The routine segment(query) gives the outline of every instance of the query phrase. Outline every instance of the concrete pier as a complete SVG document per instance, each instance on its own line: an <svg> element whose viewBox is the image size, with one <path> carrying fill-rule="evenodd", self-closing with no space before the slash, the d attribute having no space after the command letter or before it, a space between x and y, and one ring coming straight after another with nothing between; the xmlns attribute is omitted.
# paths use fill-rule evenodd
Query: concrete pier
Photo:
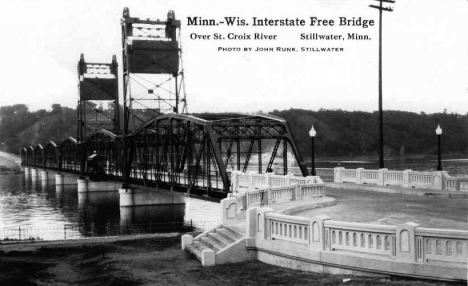
<svg viewBox="0 0 468 286"><path fill-rule="evenodd" d="M78 175L70 174L66 174L59 173L55 174L55 183L58 185L76 185L79 178L79 176Z"/></svg>
<svg viewBox="0 0 468 286"><path fill-rule="evenodd" d="M48 185L48 181L47 179L43 180L45 179L41 179L41 188L42 190L46 190Z"/></svg>
<svg viewBox="0 0 468 286"><path fill-rule="evenodd" d="M31 183L33 188L35 188L37 184L37 173L33 174L32 172L31 174Z"/></svg>
<svg viewBox="0 0 468 286"><path fill-rule="evenodd" d="M131 188L127 189L119 189L120 201L120 207L135 206L151 205L170 204L185 204L186 196L185 194L167 190L155 189L146 189Z"/></svg>
<svg viewBox="0 0 468 286"><path fill-rule="evenodd" d="M42 170L40 171L41 181L47 181L49 179L48 176L48 172L44 170Z"/></svg>
<svg viewBox="0 0 468 286"><path fill-rule="evenodd" d="M85 179L78 179L77 181L78 187L78 191L79 193L84 192L116 192L121 188L122 184L123 183L109 181L95 182Z"/></svg>
<svg viewBox="0 0 468 286"><path fill-rule="evenodd" d="M115 192L78 192L78 208L81 209L87 208L88 210L93 209L100 209L105 208L109 206L115 206L118 202L119 198L119 194Z"/></svg>
<svg viewBox="0 0 468 286"><path fill-rule="evenodd" d="M83 193L88 192L88 180L84 179L78 179L77 182L78 193Z"/></svg>
<svg viewBox="0 0 468 286"><path fill-rule="evenodd" d="M62 197L63 197L64 187L63 185L56 184L56 197L58 201L61 201Z"/></svg>
<svg viewBox="0 0 468 286"><path fill-rule="evenodd" d="M57 174L55 174L55 178L56 186L60 186L58 185L62 186L63 184L63 175L59 173Z"/></svg>
<svg viewBox="0 0 468 286"><path fill-rule="evenodd" d="M29 171L31 171L31 177L37 177L38 173L38 169L33 168Z"/></svg>

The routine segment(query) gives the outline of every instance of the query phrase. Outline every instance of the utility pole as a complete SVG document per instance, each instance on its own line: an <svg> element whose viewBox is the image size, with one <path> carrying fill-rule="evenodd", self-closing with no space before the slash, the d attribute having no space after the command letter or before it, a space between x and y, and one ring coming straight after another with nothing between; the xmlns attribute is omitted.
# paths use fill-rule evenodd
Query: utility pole
<svg viewBox="0 0 468 286"><path fill-rule="evenodd" d="M392 12L394 8L388 7L383 7L383 2L388 3L396 3L392 0L374 0L379 2L380 4L379 6L373 5L369 5L369 7L374 8L379 10L379 168L384 168L384 152L383 148L384 144L383 135L383 123L382 100L382 12L385 11Z"/></svg>

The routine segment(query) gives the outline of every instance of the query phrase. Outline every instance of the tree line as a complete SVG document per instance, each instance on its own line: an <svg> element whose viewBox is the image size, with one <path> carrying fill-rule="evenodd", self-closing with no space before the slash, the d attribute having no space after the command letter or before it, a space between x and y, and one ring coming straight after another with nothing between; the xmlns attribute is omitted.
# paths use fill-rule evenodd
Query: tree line
<svg viewBox="0 0 468 286"><path fill-rule="evenodd" d="M333 110L327 110L321 109L316 111L297 109L281 110L275 110L269 113L286 119L299 150L306 157L311 155L309 131L312 124L317 132L315 139L315 148L316 156L323 157L355 157L359 156L378 157L378 112L372 112ZM397 156L437 155L437 138L435 132L438 123L443 130L442 139L442 153L463 156L468 156L468 114L464 115L446 112L430 114L399 111L384 111L384 151L386 157ZM69 137L76 137L76 126L77 118L75 109L61 106L60 104L53 104L50 111L44 110L30 111L24 103L0 107L0 143L3 151L19 154L21 147L40 144L46 145L50 140L59 143Z"/></svg>
<svg viewBox="0 0 468 286"><path fill-rule="evenodd" d="M70 136L76 137L76 124L77 118L75 109L63 107L59 104L53 104L50 111L42 109L35 111L30 111L28 107L24 104L16 104L16 105L0 107L0 142L3 151L18 154L20 153L21 148L42 143L44 147L50 140L58 144Z"/></svg>
<svg viewBox="0 0 468 286"><path fill-rule="evenodd" d="M354 157L359 156L378 157L379 136L378 123L378 112L347 111L341 110L326 110L322 109L315 111L297 109L281 110L273 110L272 114L286 119L299 149L305 157L311 155L309 131L312 125L317 132L315 139L315 152L317 156L326 157ZM446 112L430 114L399 111L383 111L384 131L384 153L386 157L403 156L437 155L437 137L435 130L439 123L443 130L441 144L443 153L448 154L467 157L468 153L468 114L464 115Z"/></svg>

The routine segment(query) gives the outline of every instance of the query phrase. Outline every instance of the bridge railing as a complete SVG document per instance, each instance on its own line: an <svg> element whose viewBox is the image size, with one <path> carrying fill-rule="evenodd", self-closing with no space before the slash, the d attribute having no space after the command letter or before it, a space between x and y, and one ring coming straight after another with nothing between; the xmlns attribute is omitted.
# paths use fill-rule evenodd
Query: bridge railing
<svg viewBox="0 0 468 286"><path fill-rule="evenodd" d="M384 169L374 170L369 170L361 168L353 169L346 169L342 167L336 167L334 170L334 178L333 182L338 183L372 184L385 186L388 185L405 187L410 188L425 188L448 191L468 191L468 177L452 177L445 171L422 172L409 170L400 171Z"/></svg>
<svg viewBox="0 0 468 286"><path fill-rule="evenodd" d="M447 177L445 183L446 181L446 190L449 191L467 191L468 193L468 177Z"/></svg>
<svg viewBox="0 0 468 286"><path fill-rule="evenodd" d="M385 255L388 257L395 257L396 253L396 227L392 226L372 224L345 222L340 221L326 220L324 223L324 230L330 237L325 247L331 251L353 251L361 253L378 254Z"/></svg>
<svg viewBox="0 0 468 286"><path fill-rule="evenodd" d="M268 231L264 234L268 237L269 240L282 240L305 245L310 246L310 240L309 238L310 234L310 219L302 217L295 217L274 213L268 213L266 216L266 223Z"/></svg>
<svg viewBox="0 0 468 286"><path fill-rule="evenodd" d="M463 264L467 262L467 231L459 231L435 229L429 228L417 228L415 233L416 245L416 257L418 262L425 263L429 262L438 263L451 262Z"/></svg>
<svg viewBox="0 0 468 286"><path fill-rule="evenodd" d="M320 177L324 182L333 182L334 178L334 168L316 168L316 175Z"/></svg>
<svg viewBox="0 0 468 286"><path fill-rule="evenodd" d="M318 176L324 181L329 182L333 182L334 176L334 168L315 168L316 174ZM298 176L302 176L301 173L301 169L298 167L288 167L287 172L288 174ZM249 165L249 166L246 171L246 173L250 172L254 172L254 173L258 172L258 166L254 165ZM277 166L273 168L275 174L284 174L284 170L282 166Z"/></svg>
<svg viewBox="0 0 468 286"><path fill-rule="evenodd" d="M325 184L304 184L302 185L295 185L249 190L242 193L238 193L234 195L238 211L244 211L250 207L261 206L265 206L283 202L303 200L310 199L321 198L326 196Z"/></svg>
<svg viewBox="0 0 468 286"><path fill-rule="evenodd" d="M231 180L233 193L249 190L260 189L270 187L281 187L285 186L307 184L314 183L319 184L324 183L319 176L310 176L304 177L296 176L293 174L283 175L277 175L269 173L263 174L257 174L252 172L248 173L237 171L232 171L231 176Z"/></svg>
<svg viewBox="0 0 468 286"><path fill-rule="evenodd" d="M286 215L276 213L270 208L254 208L249 210L248 220L247 239L257 240L253 245L261 245L262 249L280 255L288 255L288 259L297 259L301 261L309 259L316 260L317 256L324 263L331 262L326 260L330 256L317 253L335 253L349 257L344 259L336 260L337 266L352 267L359 266L388 273L388 264L396 265L401 264L393 269L396 273L422 275L419 271L423 269L426 275L437 275L441 273L432 273L433 269L444 266L443 277L453 279L466 279L468 239L468 231L462 230L424 228L412 222L396 225L384 225L338 221L332 220L327 216L323 215L310 218ZM369 265L369 258L373 261L373 265ZM422 268L416 265L426 266L430 268ZM288 253L288 249L296 250Z"/></svg>

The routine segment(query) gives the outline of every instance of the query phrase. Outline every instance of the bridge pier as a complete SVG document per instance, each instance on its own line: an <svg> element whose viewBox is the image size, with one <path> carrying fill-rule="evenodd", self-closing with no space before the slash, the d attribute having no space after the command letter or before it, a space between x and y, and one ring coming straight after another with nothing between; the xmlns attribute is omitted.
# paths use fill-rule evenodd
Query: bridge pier
<svg viewBox="0 0 468 286"><path fill-rule="evenodd" d="M62 197L63 197L63 189L64 189L63 185L56 184L56 197L59 202L60 202Z"/></svg>
<svg viewBox="0 0 468 286"><path fill-rule="evenodd" d="M25 177L29 177L30 175L30 168L26 167L22 168L24 169L24 173Z"/></svg>
<svg viewBox="0 0 468 286"><path fill-rule="evenodd" d="M88 192L88 180L84 179L78 179L77 181L77 185L78 193L84 193Z"/></svg>
<svg viewBox="0 0 468 286"><path fill-rule="evenodd" d="M79 177L80 176L69 174L56 173L58 174L55 174L55 181L56 185L76 185Z"/></svg>
<svg viewBox="0 0 468 286"><path fill-rule="evenodd" d="M38 169L32 168L31 169L31 177L37 177L38 173Z"/></svg>
<svg viewBox="0 0 468 286"><path fill-rule="evenodd" d="M186 198L186 194L167 190L155 189L125 188L127 189L119 189L120 203L120 207L125 207L151 205L174 204L185 204Z"/></svg>
<svg viewBox="0 0 468 286"><path fill-rule="evenodd" d="M48 185L47 174L45 176L47 177L44 179L42 179L42 175L43 175L41 171L41 186L42 190L46 190Z"/></svg>
<svg viewBox="0 0 468 286"><path fill-rule="evenodd" d="M117 182L111 182L107 181L97 182L90 181L87 179L79 179L77 180L78 188L78 193L89 192L101 192L118 191L123 183Z"/></svg>
<svg viewBox="0 0 468 286"><path fill-rule="evenodd" d="M40 175L41 173L41 180L44 181L53 180L55 176L53 175L55 174L50 174L49 172L45 170L41 170Z"/></svg>
<svg viewBox="0 0 468 286"><path fill-rule="evenodd" d="M37 183L37 170L35 169L31 169L31 182L32 186L36 187Z"/></svg>
<svg viewBox="0 0 468 286"><path fill-rule="evenodd" d="M113 192L78 192L78 208L83 209L87 208L89 212L89 210L93 208L102 208L102 206L115 206L118 202L119 197L117 193Z"/></svg>

